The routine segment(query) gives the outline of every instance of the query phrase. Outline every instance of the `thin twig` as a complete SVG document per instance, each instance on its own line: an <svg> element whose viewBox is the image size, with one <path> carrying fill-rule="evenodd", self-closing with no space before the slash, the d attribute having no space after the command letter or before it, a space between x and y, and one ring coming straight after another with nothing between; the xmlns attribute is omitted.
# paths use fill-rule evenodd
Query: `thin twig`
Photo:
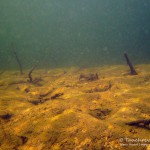
<svg viewBox="0 0 150 150"><path fill-rule="evenodd" d="M33 82L32 73L38 65L38 63L36 63L29 72L29 74L28 72L29 82L33 83L31 82Z"/></svg>
<svg viewBox="0 0 150 150"><path fill-rule="evenodd" d="M16 52L15 47L12 42L12 50L18 64L21 76L23 73L23 71L21 62Z"/></svg>

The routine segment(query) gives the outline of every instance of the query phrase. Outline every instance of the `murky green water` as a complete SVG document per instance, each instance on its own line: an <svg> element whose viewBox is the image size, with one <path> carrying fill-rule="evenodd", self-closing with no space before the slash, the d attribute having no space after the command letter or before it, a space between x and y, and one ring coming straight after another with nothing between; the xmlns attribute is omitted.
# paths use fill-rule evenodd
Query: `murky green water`
<svg viewBox="0 0 150 150"><path fill-rule="evenodd" d="M8 0L0 0L0 69L10 69L18 67L12 51L12 42L15 46L18 55L24 68L31 68L36 61L40 61L40 67L51 67L72 66L76 65L81 66L112 64L121 64L126 63L123 57L123 52L127 51L135 64L146 63L150 63L150 1L148 0L81 0L14 0L12 1Z"/></svg>

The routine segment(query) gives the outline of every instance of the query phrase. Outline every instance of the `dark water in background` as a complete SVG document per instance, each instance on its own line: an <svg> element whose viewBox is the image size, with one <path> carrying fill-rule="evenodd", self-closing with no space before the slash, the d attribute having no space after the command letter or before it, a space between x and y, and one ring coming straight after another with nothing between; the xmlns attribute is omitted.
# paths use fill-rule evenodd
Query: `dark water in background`
<svg viewBox="0 0 150 150"><path fill-rule="evenodd" d="M150 63L150 0L11 0L0 0L0 68L5 68L7 69L16 68L17 66L14 56L11 50L11 42L16 46L16 51L20 58L23 64L23 66L27 68L32 66L37 60L40 60L40 67L55 67L81 65L80 66L112 64L121 64L125 63L123 56L123 52L126 50L135 63Z"/></svg>

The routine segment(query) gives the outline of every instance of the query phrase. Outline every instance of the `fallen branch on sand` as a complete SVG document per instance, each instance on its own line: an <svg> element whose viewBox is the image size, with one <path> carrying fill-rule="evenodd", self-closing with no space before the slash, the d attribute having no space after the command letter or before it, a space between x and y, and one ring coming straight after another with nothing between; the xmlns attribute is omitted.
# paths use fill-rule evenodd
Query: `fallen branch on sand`
<svg viewBox="0 0 150 150"><path fill-rule="evenodd" d="M52 94L56 88L53 88L47 92L43 94L40 94L39 97L40 99L49 95L50 94Z"/></svg>
<svg viewBox="0 0 150 150"><path fill-rule="evenodd" d="M58 93L56 94L52 96L51 95L51 99L56 99L64 94L62 93Z"/></svg>
<svg viewBox="0 0 150 150"><path fill-rule="evenodd" d="M40 95L38 99L36 100L27 101L35 105L42 104L49 100L53 100L58 98L64 94L62 93L57 93L52 96L49 98L43 98L46 96L50 94L52 92L48 92L50 93L47 93L42 96Z"/></svg>
<svg viewBox="0 0 150 150"><path fill-rule="evenodd" d="M126 125L133 126L142 127L148 129L150 129L149 124L150 126L150 119L146 119L148 120L139 120L126 123Z"/></svg>
<svg viewBox="0 0 150 150"><path fill-rule="evenodd" d="M128 65L130 69L130 74L133 75L137 75L137 73L134 68L127 54L128 53L124 53L124 56Z"/></svg>

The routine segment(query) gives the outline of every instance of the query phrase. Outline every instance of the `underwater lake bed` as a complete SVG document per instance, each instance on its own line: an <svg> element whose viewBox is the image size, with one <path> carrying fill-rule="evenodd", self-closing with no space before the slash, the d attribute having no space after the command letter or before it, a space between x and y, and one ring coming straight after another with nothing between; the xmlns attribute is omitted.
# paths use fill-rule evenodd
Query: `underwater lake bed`
<svg viewBox="0 0 150 150"><path fill-rule="evenodd" d="M149 132L150 128L150 92L150 64L142 64L135 67L138 75L130 75L128 66L121 65L117 65L86 68L86 67L79 68L79 67L58 68L50 69L36 69L32 72L32 76L29 76L29 70L24 70L23 75L20 75L19 71L11 70L1 71L0 78L0 148L3 150L10 149L27 150L70 150L74 149L78 150L111 149L129 149L148 150L150 142L150 136Z"/></svg>
<svg viewBox="0 0 150 150"><path fill-rule="evenodd" d="M150 64L150 0L63 0L57 1L55 0L0 0L0 95L0 150L150 150Z"/></svg>

